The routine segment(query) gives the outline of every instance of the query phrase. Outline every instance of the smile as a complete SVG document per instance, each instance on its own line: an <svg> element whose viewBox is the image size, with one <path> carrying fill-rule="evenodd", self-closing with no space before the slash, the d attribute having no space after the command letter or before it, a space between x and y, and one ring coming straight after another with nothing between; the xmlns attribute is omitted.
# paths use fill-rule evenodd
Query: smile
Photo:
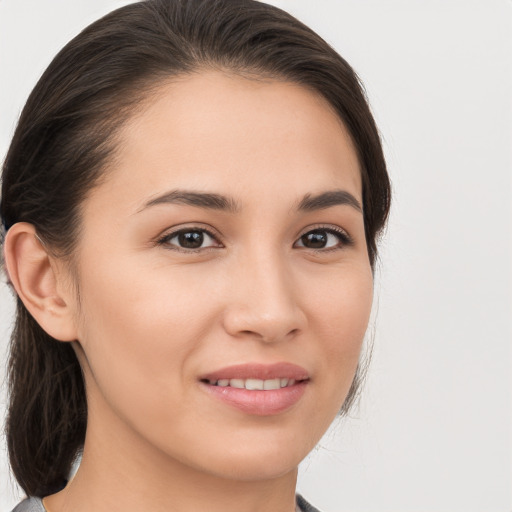
<svg viewBox="0 0 512 512"><path fill-rule="evenodd" d="M275 415L287 411L302 398L310 381L309 373L302 367L289 363L277 363L272 365L258 364L247 364L227 367L204 376L200 380L201 387L212 397L222 402L231 408L235 408L246 414L261 416Z"/></svg>
<svg viewBox="0 0 512 512"><path fill-rule="evenodd" d="M252 378L246 379L222 379L215 381L207 381L211 385L225 387L231 387L239 389L256 390L274 390L292 386L296 383L295 379L291 379L285 377L281 378L269 379L265 380Z"/></svg>

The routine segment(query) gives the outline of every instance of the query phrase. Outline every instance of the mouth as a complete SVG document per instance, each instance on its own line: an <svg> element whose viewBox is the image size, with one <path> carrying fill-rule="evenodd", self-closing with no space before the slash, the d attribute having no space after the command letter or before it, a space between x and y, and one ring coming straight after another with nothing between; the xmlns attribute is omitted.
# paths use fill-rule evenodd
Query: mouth
<svg viewBox="0 0 512 512"><path fill-rule="evenodd" d="M255 390L275 390L293 386L297 383L300 383L309 379L297 380L292 378L282 377L278 377L273 379L265 379L265 380L253 378L243 379L239 379L235 378L231 379L207 380L203 380L201 381L213 386L224 387L230 387L238 389Z"/></svg>
<svg viewBox="0 0 512 512"><path fill-rule="evenodd" d="M262 416L278 414L288 410L300 400L303 395L310 380L308 372L302 367L289 363L277 363L272 365L256 364L247 364L227 367L200 377L200 383L203 389L208 392L210 396L246 414Z"/></svg>

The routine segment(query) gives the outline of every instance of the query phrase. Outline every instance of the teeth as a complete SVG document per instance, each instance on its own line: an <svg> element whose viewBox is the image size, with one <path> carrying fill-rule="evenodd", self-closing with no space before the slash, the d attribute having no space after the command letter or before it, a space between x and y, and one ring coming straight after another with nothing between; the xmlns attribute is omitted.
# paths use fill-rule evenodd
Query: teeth
<svg viewBox="0 0 512 512"><path fill-rule="evenodd" d="M263 381L263 389L266 390L271 390L280 389L281 385L280 384L280 380L281 379L277 378L276 379L272 379Z"/></svg>
<svg viewBox="0 0 512 512"><path fill-rule="evenodd" d="M268 379L267 380L255 379L249 378L251 379L221 379L217 381L210 381L210 384L222 387L227 387L229 386L234 388L252 390L274 390L292 386L296 383L295 379L282 378Z"/></svg>
<svg viewBox="0 0 512 512"><path fill-rule="evenodd" d="M245 384L245 388L249 390L263 390L264 388L264 383L265 381L258 379L246 379Z"/></svg>
<svg viewBox="0 0 512 512"><path fill-rule="evenodd" d="M229 385L232 387L237 388L241 388L239 389L245 388L245 381L242 379L232 379L229 381Z"/></svg>

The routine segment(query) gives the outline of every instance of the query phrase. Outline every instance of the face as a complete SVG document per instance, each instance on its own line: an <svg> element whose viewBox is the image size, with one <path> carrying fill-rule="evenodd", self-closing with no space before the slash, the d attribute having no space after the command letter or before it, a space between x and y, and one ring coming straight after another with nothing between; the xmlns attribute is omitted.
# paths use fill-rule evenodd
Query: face
<svg viewBox="0 0 512 512"><path fill-rule="evenodd" d="M89 435L108 432L114 445L129 437L132 442L122 450L141 451L210 475L242 479L268 478L293 470L319 440L343 403L354 375L372 303L372 275L365 241L360 172L355 150L345 128L323 99L299 85L204 72L162 86L157 95L121 130L118 155L103 181L83 203L83 228L77 251L77 276L81 296L75 317L80 360L85 373L89 406Z"/></svg>

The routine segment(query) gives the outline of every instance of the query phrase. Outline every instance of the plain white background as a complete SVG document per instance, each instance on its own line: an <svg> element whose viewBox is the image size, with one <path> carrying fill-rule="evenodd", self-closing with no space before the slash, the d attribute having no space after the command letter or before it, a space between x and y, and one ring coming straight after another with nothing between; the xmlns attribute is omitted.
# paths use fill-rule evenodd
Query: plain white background
<svg viewBox="0 0 512 512"><path fill-rule="evenodd" d="M512 2L508 0L277 0L271 2L290 11L316 30L350 62L362 78L383 137L394 190L392 218L383 245L376 285L377 295L373 362L361 405L348 420L332 429L302 466L298 489L316 506L326 512L510 512L512 508L512 296ZM87 24L113 8L129 2L109 0L0 0L0 160L4 155L19 112L35 81L59 48ZM4 282L0 286L0 377L3 381L5 356L13 313L13 300ZM4 444L0 444L0 510L8 512L20 496L8 472ZM4 417L5 388L0 396L0 417Z"/></svg>

